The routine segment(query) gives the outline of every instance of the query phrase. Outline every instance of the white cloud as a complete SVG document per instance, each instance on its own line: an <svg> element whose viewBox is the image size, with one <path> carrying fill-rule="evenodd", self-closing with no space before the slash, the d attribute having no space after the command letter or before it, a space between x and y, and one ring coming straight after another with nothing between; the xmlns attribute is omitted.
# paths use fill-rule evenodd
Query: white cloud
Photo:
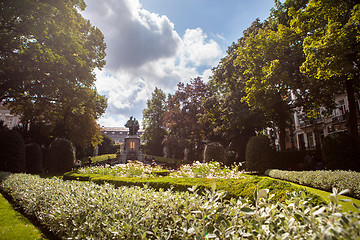
<svg viewBox="0 0 360 240"><path fill-rule="evenodd" d="M191 79L201 75L206 80L211 74L210 68L216 65L223 53L215 40L211 39L199 28L187 30L182 39L174 29L174 25L167 17L152 13L142 8L138 0L85 0L88 6L83 16L88 19L103 32L107 46L107 64L102 71L96 71L97 77L96 86L99 92L108 98L108 108L105 115L99 120L100 124L106 126L123 126L129 117L133 116L141 120L143 110L155 87L160 88L167 93L174 93L178 82L187 82Z"/></svg>
<svg viewBox="0 0 360 240"><path fill-rule="evenodd" d="M218 59L222 52L217 42L212 39L206 42L207 36L200 28L195 29L187 29L183 38L184 57L186 61L192 62L195 66L208 65L215 65Z"/></svg>

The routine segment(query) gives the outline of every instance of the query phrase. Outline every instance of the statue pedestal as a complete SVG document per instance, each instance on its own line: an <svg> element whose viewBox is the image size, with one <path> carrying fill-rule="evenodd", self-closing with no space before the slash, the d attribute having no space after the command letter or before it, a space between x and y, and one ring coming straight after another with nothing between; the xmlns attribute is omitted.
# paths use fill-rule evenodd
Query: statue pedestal
<svg viewBox="0 0 360 240"><path fill-rule="evenodd" d="M122 158L123 159L124 159L126 163L129 160L134 160L143 161L143 157L141 152L140 149L140 140L139 136L135 135L130 135L126 137L124 141L124 150Z"/></svg>

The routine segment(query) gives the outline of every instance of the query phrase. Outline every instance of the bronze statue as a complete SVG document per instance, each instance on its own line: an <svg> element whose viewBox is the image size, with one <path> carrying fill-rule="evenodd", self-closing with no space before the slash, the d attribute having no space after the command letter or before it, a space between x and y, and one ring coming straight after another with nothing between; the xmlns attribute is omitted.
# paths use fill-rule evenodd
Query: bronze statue
<svg viewBox="0 0 360 240"><path fill-rule="evenodd" d="M135 117L134 120L132 115L130 118L124 126L128 128L129 128L129 135L136 135L138 130L139 130L139 124L137 120L136 119Z"/></svg>

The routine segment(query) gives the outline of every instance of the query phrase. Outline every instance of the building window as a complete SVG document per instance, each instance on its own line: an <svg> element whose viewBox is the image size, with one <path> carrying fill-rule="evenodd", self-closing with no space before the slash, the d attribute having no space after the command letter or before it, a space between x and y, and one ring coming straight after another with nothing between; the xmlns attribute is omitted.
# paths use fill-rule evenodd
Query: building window
<svg viewBox="0 0 360 240"><path fill-rule="evenodd" d="M345 100L343 99L344 100L340 100L339 103L339 108L341 112L341 115L345 115L346 111L347 112L345 104Z"/></svg>
<svg viewBox="0 0 360 240"><path fill-rule="evenodd" d="M308 146L309 148L314 146L314 137L312 131L311 133L307 133Z"/></svg>

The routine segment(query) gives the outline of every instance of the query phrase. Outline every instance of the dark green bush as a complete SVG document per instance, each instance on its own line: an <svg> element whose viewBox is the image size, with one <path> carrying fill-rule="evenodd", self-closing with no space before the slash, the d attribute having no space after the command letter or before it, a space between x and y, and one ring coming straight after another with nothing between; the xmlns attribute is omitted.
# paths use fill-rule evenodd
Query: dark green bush
<svg viewBox="0 0 360 240"><path fill-rule="evenodd" d="M56 138L51 144L47 155L46 160L44 163L45 170L46 170L53 173L61 173L66 172L71 170L74 165L75 159L75 154L74 149L72 144L69 140L61 138Z"/></svg>
<svg viewBox="0 0 360 240"><path fill-rule="evenodd" d="M30 143L25 145L25 163L26 172L34 174L43 172L42 171L42 151L40 145L36 143Z"/></svg>
<svg viewBox="0 0 360 240"><path fill-rule="evenodd" d="M246 151L246 169L249 171L254 171L263 172L271 166L271 161L272 163L274 155L274 151L271 147L270 144L270 140L267 136L261 135L257 136L255 136L250 138L247 144Z"/></svg>
<svg viewBox="0 0 360 240"><path fill-rule="evenodd" d="M324 165L326 169L334 170L338 169L360 171L360 147L355 139L350 135L343 133L339 134L335 134L326 136L323 141L322 146L322 150Z"/></svg>
<svg viewBox="0 0 360 240"><path fill-rule="evenodd" d="M223 146L220 143L216 142L211 142L206 145L204 151L204 161L207 162L215 161L220 162L224 162L225 158L225 150Z"/></svg>
<svg viewBox="0 0 360 240"><path fill-rule="evenodd" d="M120 149L120 145L116 145L112 139L108 136L104 134L102 134L103 138L103 140L101 144L99 145L98 152L99 155L110 154L115 154L118 149Z"/></svg>
<svg viewBox="0 0 360 240"><path fill-rule="evenodd" d="M25 158L24 141L22 137L19 133L15 131L11 131L7 129L0 129L0 171L17 172L23 172L25 169Z"/></svg>
<svg viewBox="0 0 360 240"><path fill-rule="evenodd" d="M235 162L236 164L237 156L237 155L235 151L234 151L229 150L225 151L225 164L229 166L234 164Z"/></svg>

